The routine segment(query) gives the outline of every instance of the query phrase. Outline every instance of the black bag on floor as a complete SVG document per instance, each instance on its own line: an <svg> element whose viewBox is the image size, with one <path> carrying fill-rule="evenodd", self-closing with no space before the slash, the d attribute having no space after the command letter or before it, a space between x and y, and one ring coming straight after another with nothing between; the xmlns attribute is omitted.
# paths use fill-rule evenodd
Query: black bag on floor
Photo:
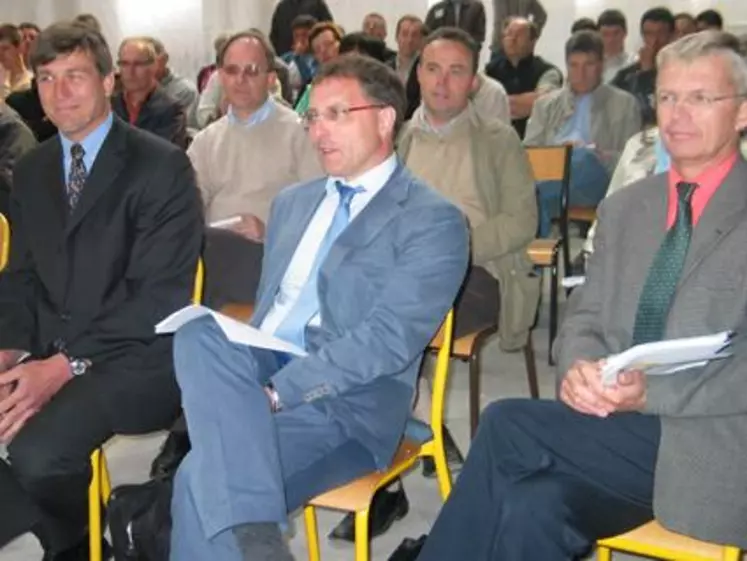
<svg viewBox="0 0 747 561"><path fill-rule="evenodd" d="M153 479L143 484L119 486L113 490L107 509L108 521L114 549L114 557L116 561L168 561L169 556L171 529L171 502L173 487L173 474L164 477Z"/></svg>

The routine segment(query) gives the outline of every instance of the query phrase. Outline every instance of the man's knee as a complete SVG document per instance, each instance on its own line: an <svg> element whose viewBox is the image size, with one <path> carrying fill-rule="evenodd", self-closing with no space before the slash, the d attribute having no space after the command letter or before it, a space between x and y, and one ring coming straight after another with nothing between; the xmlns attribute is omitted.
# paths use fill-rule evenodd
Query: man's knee
<svg viewBox="0 0 747 561"><path fill-rule="evenodd" d="M21 430L8 447L8 456L12 470L23 486L33 492L34 488L42 482L57 478L89 473L88 455L74 458L53 443L46 439L39 438L39 434L35 431Z"/></svg>
<svg viewBox="0 0 747 561"><path fill-rule="evenodd" d="M174 336L173 347L174 363L177 380L183 389L183 384L189 377L185 375L191 365L199 364L195 360L216 353L220 338L224 337L222 331L213 317L208 315L195 319L178 329Z"/></svg>

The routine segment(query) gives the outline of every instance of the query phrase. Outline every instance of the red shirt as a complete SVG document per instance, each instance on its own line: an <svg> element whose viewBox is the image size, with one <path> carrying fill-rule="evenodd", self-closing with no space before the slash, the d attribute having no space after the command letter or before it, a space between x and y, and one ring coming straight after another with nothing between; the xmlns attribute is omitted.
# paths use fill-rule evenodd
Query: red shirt
<svg viewBox="0 0 747 561"><path fill-rule="evenodd" d="M704 172L690 182L698 185L691 198L692 216L692 225L696 225L712 196L717 190L731 170L736 162L739 154L736 152L716 166ZM685 181L682 177L671 165L668 174L668 188L667 229L671 228L675 222L677 213L678 197L676 186L679 182Z"/></svg>

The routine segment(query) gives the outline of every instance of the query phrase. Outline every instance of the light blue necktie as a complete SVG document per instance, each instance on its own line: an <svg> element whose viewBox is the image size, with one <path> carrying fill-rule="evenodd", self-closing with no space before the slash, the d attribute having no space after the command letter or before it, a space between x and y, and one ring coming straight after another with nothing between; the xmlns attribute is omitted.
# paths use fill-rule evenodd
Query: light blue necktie
<svg viewBox="0 0 747 561"><path fill-rule="evenodd" d="M305 330L308 323L318 311L319 307L317 290L318 272L332 245L346 227L350 221L350 207L353 196L365 190L360 187L350 187L337 180L335 185L339 193L339 203L330 226L326 233L318 250L307 280L299 295L297 301L275 331L277 337L305 349Z"/></svg>

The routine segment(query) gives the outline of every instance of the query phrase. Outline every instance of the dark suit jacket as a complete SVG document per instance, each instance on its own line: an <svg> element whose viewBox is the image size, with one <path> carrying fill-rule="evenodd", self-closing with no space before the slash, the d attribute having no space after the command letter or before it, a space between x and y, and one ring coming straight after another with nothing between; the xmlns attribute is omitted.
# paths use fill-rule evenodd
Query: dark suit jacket
<svg viewBox="0 0 747 561"><path fill-rule="evenodd" d="M10 180L16 162L22 155L33 148L37 145L36 139L31 131L17 114L11 108L0 106L0 174Z"/></svg>
<svg viewBox="0 0 747 561"><path fill-rule="evenodd" d="M57 134L57 128L47 117L42 107L39 96L37 86L34 80L30 89L12 93L6 98L6 104L17 112L26 124L32 131L40 143Z"/></svg>
<svg viewBox="0 0 747 561"><path fill-rule="evenodd" d="M161 88L157 87L145 101L133 125L167 140L184 149L187 147L187 129L186 116L183 108L178 102L167 95ZM124 93L120 92L113 96L111 101L114 112L125 121L130 122L130 118L124 98Z"/></svg>
<svg viewBox="0 0 747 561"><path fill-rule="evenodd" d="M64 351L70 356L92 360L94 372L126 372L137 378L155 370L172 369L171 337L155 336L154 325L170 313L189 303L203 234L201 206L194 174L186 153L163 141L116 119L97 156L75 210L70 215L66 204L62 150L57 136L25 155L17 164L11 198L12 237L9 266L0 277L0 349L27 349L41 357Z"/></svg>
<svg viewBox="0 0 747 561"><path fill-rule="evenodd" d="M430 32L442 27L458 27L469 33L480 46L484 43L486 34L486 18L484 6L482 2L478 0L463 0L459 16L459 21L456 21L456 12L453 0L444 0L433 5L428 12L425 23Z"/></svg>
<svg viewBox="0 0 747 561"><path fill-rule="evenodd" d="M300 15L310 15L314 17L319 21L332 21L333 17L325 1L326 0L281 0L277 5L273 14L271 24L270 39L276 53L280 55L292 50L293 37L291 24L296 17Z"/></svg>

